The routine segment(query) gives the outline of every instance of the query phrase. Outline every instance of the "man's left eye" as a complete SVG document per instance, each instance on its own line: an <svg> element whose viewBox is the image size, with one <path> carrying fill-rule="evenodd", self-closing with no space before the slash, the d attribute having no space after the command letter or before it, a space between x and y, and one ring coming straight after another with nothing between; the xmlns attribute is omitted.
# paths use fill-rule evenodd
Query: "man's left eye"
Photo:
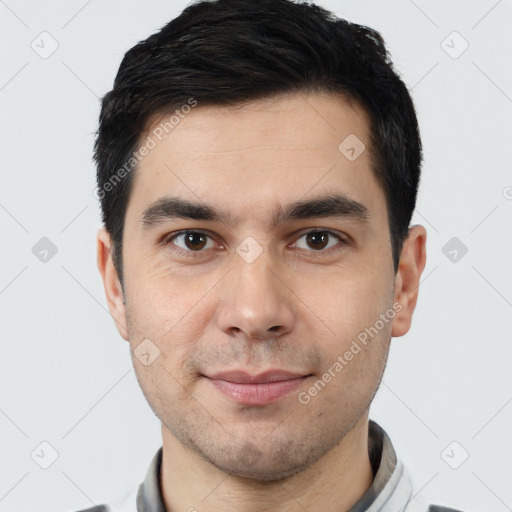
<svg viewBox="0 0 512 512"><path fill-rule="evenodd" d="M329 231L314 231L303 234L293 246L303 249L318 251L328 249L338 244L342 239L337 235Z"/></svg>
<svg viewBox="0 0 512 512"><path fill-rule="evenodd" d="M199 232L191 231L179 233L168 240L169 244L171 242L179 248L186 251L198 252L204 249L208 249L214 247L215 245L214 241L207 235L203 233Z"/></svg>

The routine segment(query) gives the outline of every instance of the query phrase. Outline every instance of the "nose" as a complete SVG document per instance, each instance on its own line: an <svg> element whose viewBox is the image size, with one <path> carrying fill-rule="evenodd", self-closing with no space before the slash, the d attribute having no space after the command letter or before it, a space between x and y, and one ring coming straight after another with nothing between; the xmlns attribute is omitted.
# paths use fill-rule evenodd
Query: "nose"
<svg viewBox="0 0 512 512"><path fill-rule="evenodd" d="M219 304L217 317L218 327L232 337L245 338L253 340L267 340L271 338L276 338L291 331L293 327L296 311L293 300L294 295L288 287L285 281L285 276L279 270L279 266L272 263L270 255L264 251L257 259L249 263L237 255L234 255L234 268L223 281L222 300Z"/></svg>

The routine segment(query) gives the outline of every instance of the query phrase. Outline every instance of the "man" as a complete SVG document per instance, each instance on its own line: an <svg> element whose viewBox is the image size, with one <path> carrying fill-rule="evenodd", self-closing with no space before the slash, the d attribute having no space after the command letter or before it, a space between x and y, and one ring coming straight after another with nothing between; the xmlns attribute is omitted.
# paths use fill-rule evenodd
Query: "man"
<svg viewBox="0 0 512 512"><path fill-rule="evenodd" d="M369 418L369 407L381 381L391 340L409 331L425 260L426 231L422 226L410 226L420 175L421 145L414 108L406 87L394 71L381 36L373 30L341 20L313 4L278 0L220 0L195 3L160 31L128 51L120 67L113 88L103 99L95 151L104 227L98 234L98 262L110 311L122 337L129 342L137 378L147 400L161 422L163 445L154 457L145 480L118 509L105 504L93 510L170 511L424 511L385 431ZM430 505L429 511L450 510Z"/></svg>

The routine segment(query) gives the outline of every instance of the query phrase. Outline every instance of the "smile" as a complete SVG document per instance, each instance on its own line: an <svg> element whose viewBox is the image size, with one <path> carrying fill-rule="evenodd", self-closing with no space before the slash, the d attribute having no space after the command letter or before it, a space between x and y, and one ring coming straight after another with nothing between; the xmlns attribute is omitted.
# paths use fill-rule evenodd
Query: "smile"
<svg viewBox="0 0 512 512"><path fill-rule="evenodd" d="M227 397L240 405L259 406L275 403L300 386L310 375L304 375L283 371L270 371L257 375L253 375L243 372L236 371L222 373L211 376L205 376L217 390Z"/></svg>

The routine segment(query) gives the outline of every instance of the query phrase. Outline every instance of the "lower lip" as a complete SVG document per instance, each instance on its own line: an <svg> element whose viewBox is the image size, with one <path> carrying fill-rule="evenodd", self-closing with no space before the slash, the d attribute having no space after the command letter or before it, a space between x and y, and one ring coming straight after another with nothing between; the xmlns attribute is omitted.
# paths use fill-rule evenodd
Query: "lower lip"
<svg viewBox="0 0 512 512"><path fill-rule="evenodd" d="M227 397L242 405L265 405L277 402L279 400L300 386L307 377L301 377L288 380L265 383L254 384L248 383L237 383L221 380L215 380L209 379L215 387Z"/></svg>

